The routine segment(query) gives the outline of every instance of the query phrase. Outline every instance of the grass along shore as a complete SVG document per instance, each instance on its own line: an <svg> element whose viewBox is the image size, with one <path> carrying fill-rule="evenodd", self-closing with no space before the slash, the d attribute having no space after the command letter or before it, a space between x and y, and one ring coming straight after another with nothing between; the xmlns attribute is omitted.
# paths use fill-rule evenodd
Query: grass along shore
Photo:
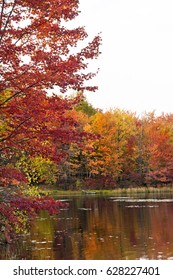
<svg viewBox="0 0 173 280"><path fill-rule="evenodd" d="M169 186L170 187L167 186L163 187L134 187L122 188L118 188L111 190L87 190L63 190L55 189L51 187L49 190L48 188L40 191L43 193L46 192L44 193L51 195L60 195L58 196L65 195L69 196L72 195L85 195L89 194L108 195L120 195L139 194L160 194L173 193L173 187Z"/></svg>

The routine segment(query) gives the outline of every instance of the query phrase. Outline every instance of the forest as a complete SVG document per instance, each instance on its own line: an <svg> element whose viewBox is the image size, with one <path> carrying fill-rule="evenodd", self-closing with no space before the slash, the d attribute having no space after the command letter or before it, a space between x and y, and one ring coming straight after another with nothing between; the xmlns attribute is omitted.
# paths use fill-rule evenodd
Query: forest
<svg viewBox="0 0 173 280"><path fill-rule="evenodd" d="M171 186L173 182L173 114L157 116L152 112L139 117L134 113L115 108L105 112L89 104L85 96L85 91L96 91L97 87L88 85L89 81L95 74L86 71L89 61L98 57L100 53L101 38L99 34L79 50L78 42L87 40L87 34L83 26L71 29L66 26L66 22L73 20L78 14L79 0L54 0L46 1L12 0L8 1L2 0L0 4L0 152L0 222L1 234L6 241L10 243L12 231L20 232L21 224L23 228L28 225L28 217L32 218L39 210L46 210L52 213L58 213L59 209L68 206L50 197L40 195L40 187L53 185L57 189L71 190L94 189L112 189L120 187L124 188L136 186L152 186L157 187L165 185ZM67 94L71 90L73 94Z"/></svg>
<svg viewBox="0 0 173 280"><path fill-rule="evenodd" d="M7 110L4 111L4 122L1 121L1 132L3 136L1 144L1 186L7 187L25 185L33 186L50 185L54 185L58 188L64 189L79 190L83 188L102 189L110 189L120 187L145 186L156 186L171 185L173 181L173 114L168 114L159 116L155 116L154 112L146 113L141 119L134 113L122 110L118 108L103 112L99 109L95 109L80 93L69 99L65 109L61 109L57 110L56 101L58 99L58 106L60 106L60 102L67 103L67 101L58 97L48 97L36 107L30 103L31 99L27 107L27 114L29 114L29 107L32 106L32 121L27 120L21 122L23 112L26 108L26 104L23 104L23 99L18 100L18 104L21 104L20 111L15 112L16 108L15 100L8 101L9 120L7 116ZM48 132L46 128L49 128L51 133L47 139ZM10 113L11 109L13 113L10 120ZM51 105L55 106L56 110L51 108ZM36 125L38 130L33 129ZM14 114L20 116L17 118Z"/></svg>

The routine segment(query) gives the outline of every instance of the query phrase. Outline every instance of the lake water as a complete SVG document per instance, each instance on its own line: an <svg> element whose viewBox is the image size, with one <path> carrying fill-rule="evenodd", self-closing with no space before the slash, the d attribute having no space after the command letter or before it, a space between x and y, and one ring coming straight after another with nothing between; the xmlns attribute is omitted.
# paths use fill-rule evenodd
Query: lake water
<svg viewBox="0 0 173 280"><path fill-rule="evenodd" d="M49 216L46 212L42 212L33 223L28 234L19 236L18 240L13 243L6 246L0 245L0 259L34 259L43 260L47 259L56 260L109 260L160 259L173 259L173 201L172 197L138 197L132 196L128 197L85 195L79 196L63 197L62 199L67 200L70 207L66 210L62 210L58 216Z"/></svg>

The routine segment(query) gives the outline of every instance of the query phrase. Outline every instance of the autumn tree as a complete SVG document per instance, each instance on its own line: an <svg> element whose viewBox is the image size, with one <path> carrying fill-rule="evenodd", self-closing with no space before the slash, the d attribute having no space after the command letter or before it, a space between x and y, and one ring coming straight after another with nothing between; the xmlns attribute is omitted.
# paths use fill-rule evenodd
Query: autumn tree
<svg viewBox="0 0 173 280"><path fill-rule="evenodd" d="M26 105L31 102L33 108L36 101L35 107L37 106L40 98L52 89L65 92L69 89L77 90L84 89L95 90L95 87L88 87L84 85L85 80L92 78L94 73L86 73L87 63L87 59L91 59L98 56L99 52L98 48L100 37L95 37L92 42L88 44L88 46L73 54L71 49L77 46L78 41L86 39L87 35L83 27L73 29L69 29L65 27L66 22L75 18L79 14L78 9L79 1L59 1L55 0L47 1L28 1L13 0L9 1L1 1L0 10L0 57L1 61L0 68L0 94L3 95L5 91L10 90L10 94L0 102L1 110L4 111L9 110L9 101L15 98L24 98ZM15 126L10 133L28 121L22 118ZM13 107L13 112L11 112L11 117L15 118L15 112ZM4 142L6 139L2 137L1 142ZM28 114L27 119L31 117ZM17 103L18 99L14 101Z"/></svg>
<svg viewBox="0 0 173 280"><path fill-rule="evenodd" d="M153 112L151 113L145 114L141 117L136 118L135 127L134 148L134 155L133 157L134 161L134 165L132 169L131 176L131 180L136 184L140 185L144 185L146 182L145 178L149 168L148 163L150 155L149 149L150 137L149 129L150 123L152 123L153 122L155 118Z"/></svg>
<svg viewBox="0 0 173 280"><path fill-rule="evenodd" d="M146 179L148 183L157 185L158 184L173 184L173 114L166 115L162 114L162 115L156 118L150 123L148 129L149 140L148 150L149 148L148 170L146 175Z"/></svg>
<svg viewBox="0 0 173 280"><path fill-rule="evenodd" d="M96 133L100 135L96 140L87 142L90 147L90 151L87 155L87 165L91 175L91 177L95 176L96 177L112 178L114 181L114 186L124 180L129 174L133 168L134 162L134 148L135 122L136 118L134 114L116 109L115 110L111 110L104 113L100 112L96 113L90 120L90 123L86 126L86 130L96 134Z"/></svg>
<svg viewBox="0 0 173 280"><path fill-rule="evenodd" d="M0 111L0 130L1 134L0 143L1 156L0 160L1 166L1 184L9 181L9 185L13 184L6 174L5 170L11 170L11 177L17 178L20 183L20 178L25 181L24 174L16 168L16 163L20 158L23 153L26 156L38 156L49 157L55 161L59 161L64 157L65 153L63 147L71 142L79 143L85 135L76 130L77 124L73 117L67 117L67 111L72 109L75 103L79 101L78 99L72 100L66 97L61 97L51 93L65 93L69 90L82 91L86 89L95 91L96 87L90 87L84 83L93 77L95 73L87 73L88 60L98 57L99 51L100 37L97 36L83 48L79 49L78 42L83 40L88 36L83 27L79 27L71 29L67 27L67 22L75 19L79 12L78 8L79 4L79 0L56 0L44 1L38 0L34 1L24 0L0 0ZM29 213L29 208L26 208L22 202L22 197L18 195L20 198L21 203L16 199L15 192L13 197L5 194L7 190L3 189L4 194L1 195L1 208L2 226L7 227L10 216L10 209L15 209L11 221L15 219L19 220L15 214L17 209L24 211L21 213ZM28 202L23 197L23 201L31 205L30 209L34 209L34 204L37 209L37 203ZM44 203L38 202L39 210ZM52 202L56 206L58 209L58 204ZM16 172L21 173L15 176Z"/></svg>
<svg viewBox="0 0 173 280"><path fill-rule="evenodd" d="M81 135L81 133L84 137L80 138L80 143L74 142L64 145L64 149L66 152L66 156L63 160L58 166L60 175L59 178L59 186L66 188L72 188L72 189L76 188L78 189L83 186L83 179L89 176L89 171L87 167L87 153L91 151L88 144L90 140L95 140L98 138L98 134L94 133L91 133L85 129L90 121L90 117L97 113L99 109L95 109L91 104L89 104L85 96L83 96L80 92L73 96L73 98L79 98L80 102L75 105L73 109L67 112L68 117L72 117L77 123L76 131Z"/></svg>

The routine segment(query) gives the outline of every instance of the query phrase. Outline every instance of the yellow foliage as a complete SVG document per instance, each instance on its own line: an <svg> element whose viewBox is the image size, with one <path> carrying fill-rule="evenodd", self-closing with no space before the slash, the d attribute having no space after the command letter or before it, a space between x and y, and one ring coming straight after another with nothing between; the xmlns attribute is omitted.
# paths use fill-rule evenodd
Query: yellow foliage
<svg viewBox="0 0 173 280"><path fill-rule="evenodd" d="M57 172L58 172L56 164L51 161L50 159L46 159L40 156L36 157L27 157L26 155L22 155L20 159L16 164L18 168L22 170L25 174L27 178L30 185L43 182L47 184L52 184L56 182L57 176Z"/></svg>

